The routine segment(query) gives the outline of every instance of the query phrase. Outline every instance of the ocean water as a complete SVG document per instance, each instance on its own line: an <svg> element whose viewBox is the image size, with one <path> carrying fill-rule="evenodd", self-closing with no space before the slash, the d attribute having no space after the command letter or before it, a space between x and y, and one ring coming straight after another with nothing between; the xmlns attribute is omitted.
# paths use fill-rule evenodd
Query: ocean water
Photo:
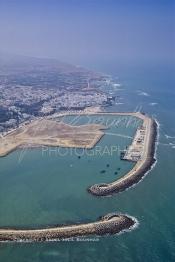
<svg viewBox="0 0 175 262"><path fill-rule="evenodd" d="M174 163L175 157L175 111L174 102L175 92L173 70L173 65L145 65L128 67L118 65L116 61L108 64L95 65L97 70L111 74L114 78L119 77L118 81L122 84L121 89L116 94L120 96L119 102L124 103L107 109L113 111L132 111L138 108L154 116L160 124L159 133L159 143L157 149L157 164L141 182L134 187L122 193L106 198L96 198L86 192L86 188L94 183L111 181L125 173L132 167L132 163L122 162L117 154L100 156L96 155L90 156L84 155L79 159L80 151L61 158L58 151L31 150L26 152L17 151L7 157L0 160L0 226L31 227L79 221L91 221L108 212L116 211L128 214L137 218L140 225L134 230L116 236L92 237L70 242L24 243L0 243L0 261L64 261L76 261L112 262L116 261L137 262L143 261L170 262L175 260L175 209L173 204L175 196L175 167ZM134 134L136 125L130 125L128 129L124 123L119 127L111 127L110 133L115 133L130 136ZM107 143L109 147L114 144L114 136L108 134L99 142L103 149ZM129 138L123 138L115 135L115 143L121 147L125 147L130 142ZM84 123L85 119L80 119L78 124ZM103 169L107 171L103 174L99 173ZM119 168L117 176L113 173ZM106 167L107 163L111 166Z"/></svg>

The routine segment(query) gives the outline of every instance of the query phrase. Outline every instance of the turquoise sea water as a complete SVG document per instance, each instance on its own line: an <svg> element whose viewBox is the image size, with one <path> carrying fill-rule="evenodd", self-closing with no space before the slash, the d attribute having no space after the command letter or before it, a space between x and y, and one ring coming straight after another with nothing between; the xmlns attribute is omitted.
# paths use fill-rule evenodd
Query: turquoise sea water
<svg viewBox="0 0 175 262"><path fill-rule="evenodd" d="M19 150L5 157L0 159L1 167L1 173L0 177L1 181L0 188L1 209L0 224L1 227L42 227L42 226L68 222L76 222L94 220L101 214L105 213L105 206L110 202L110 198L102 200L99 198L95 198L87 192L87 188L91 185L95 183L112 181L126 173L134 164L120 160L120 153L117 149L122 150L132 141L130 138L125 139L114 135L127 135L132 137L139 123L137 119L133 119L133 125L126 129L126 124L130 118L129 117L123 118L111 116L91 116L90 119L82 115L77 121L77 125L83 124L89 122L103 121L104 124L113 125L112 127L105 130L106 134L96 146L91 150L86 150L62 148L47 148L27 150ZM67 117L62 120L68 122L73 121L76 117ZM121 119L120 126L116 126L117 120ZM112 206L109 210L112 211Z"/></svg>
<svg viewBox="0 0 175 262"><path fill-rule="evenodd" d="M172 66L145 66L134 68L123 68L113 64L101 66L99 70L109 73L115 77L119 76L120 81L123 85L123 91L116 92L122 97L123 105L116 105L109 110L124 111L134 110L138 106L142 106L142 110L156 117L160 124L160 135L157 156L158 161L155 167L145 178L141 183L125 192L113 196L109 198L95 198L86 192L86 188L94 183L111 181L125 173L132 167L132 163L121 162L118 154L98 156L98 154L91 156L84 155L79 159L81 151L70 153L65 157L59 156L60 152L36 150L31 150L23 154L17 151L5 158L0 159L0 226L31 227L78 221L94 221L98 216L114 211L126 213L137 218L139 222L138 228L130 232L115 236L109 236L86 239L86 241L37 243L0 243L0 261L73 261L92 261L103 262L124 261L138 262L143 261L170 262L175 260L175 229L174 225L175 211L173 203L175 195L174 185L175 181L175 168L174 163L175 149L173 145L175 141L175 117L174 98L175 94L173 70ZM112 127L110 132L129 136L134 134L136 125L131 125L127 129L125 123L119 127ZM106 135L99 143L102 147L114 145L114 136ZM126 146L131 140L117 136L115 136L115 142L120 148ZM113 174L119 166L118 175ZM105 168L106 174L99 173ZM86 120L81 119L79 124ZM107 163L111 166L106 167Z"/></svg>

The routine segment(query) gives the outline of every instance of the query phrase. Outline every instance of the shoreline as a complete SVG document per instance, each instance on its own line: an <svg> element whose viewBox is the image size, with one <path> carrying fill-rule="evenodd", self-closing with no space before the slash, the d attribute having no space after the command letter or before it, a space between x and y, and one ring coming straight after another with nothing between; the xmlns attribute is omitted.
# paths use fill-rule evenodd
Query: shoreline
<svg viewBox="0 0 175 262"><path fill-rule="evenodd" d="M86 236L95 235L101 236L109 234L111 235L121 233L127 230L134 229L138 221L134 218L123 214L111 213L101 217L97 221L89 223L83 224L68 225L56 227L40 229L30 229L26 230L14 229L0 229L0 242L24 242L24 241L28 242L32 241L33 242L39 242L56 240L74 237Z"/></svg>

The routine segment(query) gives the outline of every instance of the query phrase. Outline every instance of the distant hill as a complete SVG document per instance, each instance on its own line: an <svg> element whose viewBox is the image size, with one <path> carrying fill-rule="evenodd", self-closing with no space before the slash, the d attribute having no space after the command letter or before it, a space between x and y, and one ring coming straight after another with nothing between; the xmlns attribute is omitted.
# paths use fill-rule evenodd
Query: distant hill
<svg viewBox="0 0 175 262"><path fill-rule="evenodd" d="M79 88L87 86L88 80L98 79L102 79L102 74L94 72L79 66L72 65L67 63L61 62L59 60L53 59L42 58L38 58L23 56L4 54L0 53L0 83L3 83L5 80L6 85L20 85L24 86L43 87L68 88L71 86L74 88Z"/></svg>

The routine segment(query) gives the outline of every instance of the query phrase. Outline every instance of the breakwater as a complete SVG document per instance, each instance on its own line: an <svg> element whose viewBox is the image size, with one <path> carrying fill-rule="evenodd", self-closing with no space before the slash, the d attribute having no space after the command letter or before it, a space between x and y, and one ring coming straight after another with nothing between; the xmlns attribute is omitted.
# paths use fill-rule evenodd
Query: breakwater
<svg viewBox="0 0 175 262"><path fill-rule="evenodd" d="M100 217L98 221L90 223L84 224L70 225L51 228L38 229L34 229L30 230L30 229L25 230L15 229L0 229L0 241L37 241L35 242L42 241L47 241L73 237L82 236L98 235L115 234L131 228L136 224L136 220L126 215L114 213L113 213Z"/></svg>
<svg viewBox="0 0 175 262"><path fill-rule="evenodd" d="M157 124L155 120L148 117L149 116L144 116L144 121L148 123L146 123L147 132L145 141L144 154L142 157L133 168L132 170L123 177L111 183L107 184L108 183L95 184L88 188L88 192L96 196L103 196L112 195L110 194L121 192L132 186L137 183L142 179L146 172L150 170L155 161L154 155L155 151L155 146L157 134Z"/></svg>
<svg viewBox="0 0 175 262"><path fill-rule="evenodd" d="M136 220L126 215L114 213L102 217L95 222L69 225L65 225L47 228L39 229L4 229L6 228L0 229L0 242L3 241L47 241L75 237L83 236L96 235L115 234L126 230L134 227ZM111 115L132 116L140 118L143 122L146 128L145 136L144 141L144 147L141 155L141 159L139 159L133 169L121 178L111 183L107 184L98 184L91 186L87 191L96 196L106 196L123 191L126 189L139 182L145 174L152 166L155 161L154 157L155 149L155 145L157 133L157 125L155 121L147 116L137 112L133 113L98 113L97 115L107 114Z"/></svg>

